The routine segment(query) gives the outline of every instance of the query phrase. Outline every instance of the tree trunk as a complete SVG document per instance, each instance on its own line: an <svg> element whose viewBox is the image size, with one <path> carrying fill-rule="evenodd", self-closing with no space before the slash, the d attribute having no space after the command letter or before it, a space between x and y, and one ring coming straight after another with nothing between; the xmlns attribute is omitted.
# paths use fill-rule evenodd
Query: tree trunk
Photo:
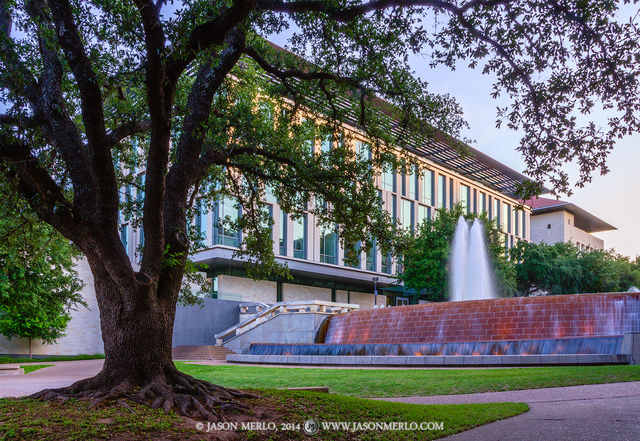
<svg viewBox="0 0 640 441"><path fill-rule="evenodd" d="M172 361L172 337L179 283L169 284L175 292L164 292L158 296L156 285L147 286L143 285L118 287L103 264L94 266L90 257L100 315L102 338L104 343L105 359L102 370L94 377L80 381L66 388L42 391L32 396L36 398L56 399L76 397L93 399L96 405L111 400L129 399L137 402L148 403L155 407L163 407L166 412L172 409L185 416L212 420L221 418L220 412L226 409L238 409L245 408L235 399L252 395L214 385L179 372ZM164 282L157 285L168 287Z"/></svg>
<svg viewBox="0 0 640 441"><path fill-rule="evenodd" d="M29 358L32 359L32 339L29 335L28 340L29 354Z"/></svg>

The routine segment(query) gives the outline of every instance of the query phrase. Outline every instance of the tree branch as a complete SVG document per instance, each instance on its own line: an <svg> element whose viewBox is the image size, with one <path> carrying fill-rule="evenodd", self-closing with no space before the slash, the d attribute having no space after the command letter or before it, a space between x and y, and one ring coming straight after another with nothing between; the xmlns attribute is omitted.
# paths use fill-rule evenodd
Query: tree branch
<svg viewBox="0 0 640 441"><path fill-rule="evenodd" d="M212 20L196 27L190 35L184 48L176 51L168 67L168 76L172 82L176 81L198 52L214 45L219 45L223 43L227 37L227 34L231 31L242 21L243 21L254 8L256 4L256 0L235 0L231 6L227 8Z"/></svg>
<svg viewBox="0 0 640 441"><path fill-rule="evenodd" d="M79 244L78 225L73 212L73 204L65 198L60 188L46 170L40 165L39 161L31 152L28 146L21 142L4 135L0 135L0 162L16 172L19 182L18 189L38 216L44 221L53 226L70 240Z"/></svg>
<svg viewBox="0 0 640 441"><path fill-rule="evenodd" d="M92 64L87 55L73 16L73 10L67 0L53 0L49 2L59 43L76 81L82 102L82 115L88 141L99 162L110 160L110 155L107 156L104 147L105 129L102 96L98 80L93 70Z"/></svg>
<svg viewBox="0 0 640 441"><path fill-rule="evenodd" d="M143 25L145 35L146 57L145 66L146 70L145 81L147 100L151 121L150 147L146 165L146 188L143 215L145 219L153 219L153 222L144 222L143 227L145 241L141 271L155 277L159 275L163 259L165 247L165 240L163 224L163 210L166 191L166 173L169 157L171 135L170 130L170 119L174 90L174 86L167 81L165 66L166 38L159 18L158 11L151 0L135 0Z"/></svg>
<svg viewBox="0 0 640 441"><path fill-rule="evenodd" d="M111 147L117 144L124 139L135 134L149 131L151 128L151 120L134 120L126 123L120 126L115 128L107 133L107 144Z"/></svg>
<svg viewBox="0 0 640 441"><path fill-rule="evenodd" d="M35 116L25 116L4 114L0 114L0 124L18 127L23 128L36 128L41 126L46 123L42 118Z"/></svg>
<svg viewBox="0 0 640 441"><path fill-rule="evenodd" d="M463 13L471 9L478 7L490 7L507 3L511 0L476 0L470 1L459 7L455 6L453 3L437 0L377 0L355 6L343 7L337 7L328 2L322 1L307 0L287 2L276 0L257 0L257 6L261 9L290 14L309 12L316 12L325 13L330 20L342 22L348 22L358 17L374 11L391 8L400 7L429 7L446 9L455 8Z"/></svg>

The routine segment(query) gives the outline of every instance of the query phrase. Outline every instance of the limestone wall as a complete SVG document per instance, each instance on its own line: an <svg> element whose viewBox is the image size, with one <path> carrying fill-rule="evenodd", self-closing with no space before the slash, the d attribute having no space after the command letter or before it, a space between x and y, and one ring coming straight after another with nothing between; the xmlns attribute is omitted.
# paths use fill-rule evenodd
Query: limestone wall
<svg viewBox="0 0 640 441"><path fill-rule="evenodd" d="M283 283L283 301L295 301L316 300L331 301L331 289L327 288L315 287L303 285Z"/></svg>
<svg viewBox="0 0 640 441"><path fill-rule="evenodd" d="M248 278L225 275L220 275L218 278L218 299L246 302L261 302L269 304L276 303L277 293L277 286L276 282L270 281L258 281Z"/></svg>

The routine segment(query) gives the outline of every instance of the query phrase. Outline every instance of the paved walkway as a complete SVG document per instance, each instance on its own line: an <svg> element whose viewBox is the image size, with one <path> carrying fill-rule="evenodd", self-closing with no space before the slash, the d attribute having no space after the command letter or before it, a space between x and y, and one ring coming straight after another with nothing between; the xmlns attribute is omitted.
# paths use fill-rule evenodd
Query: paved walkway
<svg viewBox="0 0 640 441"><path fill-rule="evenodd" d="M637 441L640 437L640 382L629 382L515 391L459 395L391 398L390 401L424 404L454 404L500 402L527 402L531 411L521 415L486 425L445 438L450 441L561 441L578 440Z"/></svg>
<svg viewBox="0 0 640 441"><path fill-rule="evenodd" d="M98 359L96 360L85 360L58 362L52 362L32 363L35 364L45 364L54 366L43 368L25 375L7 376L0 376L0 397L16 397L31 394L47 388L55 388L67 386L79 380L96 375L101 370L104 360Z"/></svg>

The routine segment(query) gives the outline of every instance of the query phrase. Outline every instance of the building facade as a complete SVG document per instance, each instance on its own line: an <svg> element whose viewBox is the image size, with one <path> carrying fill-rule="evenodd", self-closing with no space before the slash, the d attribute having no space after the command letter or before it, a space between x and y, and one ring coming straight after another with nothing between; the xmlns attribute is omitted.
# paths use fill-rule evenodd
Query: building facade
<svg viewBox="0 0 640 441"><path fill-rule="evenodd" d="M530 238L531 242L552 244L560 242L575 244L581 251L600 250L604 249L604 241L591 233L615 230L616 228L578 206L569 202L545 198L535 198L524 203L531 208L531 233Z"/></svg>
<svg viewBox="0 0 640 441"><path fill-rule="evenodd" d="M228 300L272 304L280 301L321 300L357 304L364 309L382 306L417 302L418 298L408 299L399 294L390 299L380 294L382 288L396 285L397 263L389 256L384 255L374 246L368 253L360 253L357 264L352 265L345 263L345 249L340 245L336 232L320 227L311 213L300 219L292 219L280 207L267 190L266 198L273 220L272 232L274 253L279 261L287 265L294 279L285 281L273 280L256 281L246 277L242 262L234 258L233 253L242 240L242 232L220 226L220 221L227 217L233 220L242 213L228 196L215 203L212 210L201 210L193 221L204 241L205 248L192 256L193 262L207 265L212 287L211 297ZM420 164L409 173L383 172L375 177L383 208L402 226L413 229L426 219L432 219L437 208L452 208L455 203L462 203L469 212L479 213L485 212L501 226L506 251L521 240L528 241L530 237L530 209L523 207L514 196L516 185L527 178L502 164L471 148L464 154L437 138L431 146L420 148L410 146L410 153ZM143 239L139 230L135 230L123 218L122 239L132 259L138 259L137 252ZM344 139L355 151L360 151L367 141L356 128L346 125ZM330 147L319 140L313 148L319 153Z"/></svg>

